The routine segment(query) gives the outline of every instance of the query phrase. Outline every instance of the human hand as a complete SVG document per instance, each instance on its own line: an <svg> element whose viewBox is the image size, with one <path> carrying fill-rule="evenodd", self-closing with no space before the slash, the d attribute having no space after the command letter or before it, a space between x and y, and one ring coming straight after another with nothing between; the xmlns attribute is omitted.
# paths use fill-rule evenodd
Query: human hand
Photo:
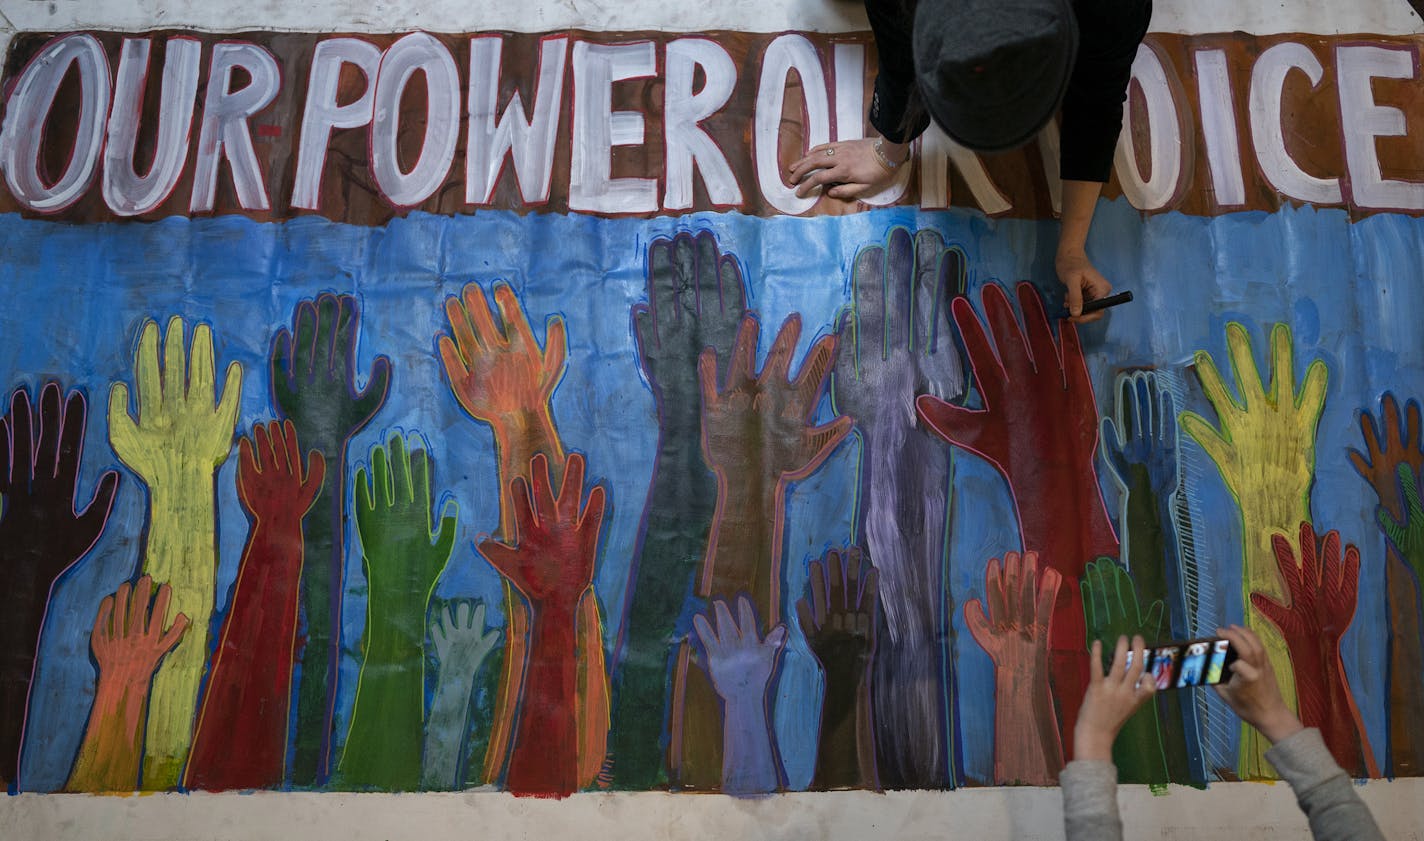
<svg viewBox="0 0 1424 841"><path fill-rule="evenodd" d="M470 678L479 671L480 666L497 645L501 635L499 628L486 630L486 609L483 602L466 599L455 599L436 605L430 627L430 638L442 675L449 672Z"/></svg>
<svg viewBox="0 0 1424 841"><path fill-rule="evenodd" d="M745 310L745 284L736 258L730 254L719 254L717 240L711 232L703 231L694 236L684 231L671 239L657 238L648 247L647 302L633 306L633 325L640 363L664 415L687 408L696 409L700 392L697 380L698 361L705 348L713 347L719 367L726 365Z"/></svg>
<svg viewBox="0 0 1424 841"><path fill-rule="evenodd" d="M842 552L833 549L827 552L823 560L809 563L809 599L798 600L797 609L800 626L810 649L828 675L862 675L869 667L875 652L879 605L877 570L867 562L863 564L860 548L852 547Z"/></svg>
<svg viewBox="0 0 1424 841"><path fill-rule="evenodd" d="M605 502L605 489L597 484L588 492L586 502L583 495L585 462L581 453L571 453L567 460L559 495L555 497L547 458L541 453L531 460L532 487L521 475L512 481L512 494L515 510L515 529L510 545L486 537L477 546L482 555L537 608L552 608L570 616L582 595L592 583Z"/></svg>
<svg viewBox="0 0 1424 841"><path fill-rule="evenodd" d="M796 186L796 196L804 198L810 196L817 187L825 188L825 194L837 199L858 199L876 194L888 187L909 157L910 144L899 144L876 138L864 138L817 145L809 150L807 155L793 164L788 171L789 183ZM881 161L875 150L876 142L881 142L881 151L889 162L897 165L892 167Z"/></svg>
<svg viewBox="0 0 1424 841"><path fill-rule="evenodd" d="M1238 656L1230 667L1231 679L1215 686L1216 691L1241 719L1258 730L1273 744L1301 730L1304 726L1286 704L1264 645L1256 634L1249 629L1238 625L1232 625L1227 628L1217 628L1217 635L1229 639Z"/></svg>
<svg viewBox="0 0 1424 841"><path fill-rule="evenodd" d="M418 597L422 621L430 591L449 560L458 531L458 504L452 499L445 502L438 531L433 531L433 502L429 462L424 449L409 451L401 433L393 432L384 447L378 444L370 450L370 469L359 467L355 479L355 514L373 601Z"/></svg>
<svg viewBox="0 0 1424 841"><path fill-rule="evenodd" d="M54 581L95 545L105 526L119 485L119 472L109 469L100 476L91 502L81 508L78 483L88 408L83 394L76 390L65 396L59 383L52 381L41 387L37 424L28 391L22 387L13 391L8 413L0 417L0 495L4 501L0 527L0 567L10 582L9 592L15 596L28 592L36 599L48 599ZM23 607L5 598L6 611L43 613L43 602ZM22 576L33 582L32 586L19 586Z"/></svg>
<svg viewBox="0 0 1424 841"><path fill-rule="evenodd" d="M311 508L320 492L325 475L325 458L319 450L310 451L304 472L296 427L291 419L281 422L274 421L267 425L255 423L252 439L246 437L239 439L239 456L237 484L239 498L245 508L259 521L299 523Z"/></svg>
<svg viewBox="0 0 1424 841"><path fill-rule="evenodd" d="M1125 724L1155 694L1156 686L1152 679L1143 680L1147 657L1144 639L1141 635L1134 635L1130 650L1127 636L1118 636L1110 670L1104 675L1102 655L1103 646L1099 638L1092 641L1089 662L1090 678L1075 728L1075 759L1113 761L1113 744Z"/></svg>
<svg viewBox="0 0 1424 841"><path fill-rule="evenodd" d="M567 342L564 321L557 315L548 318L545 347L541 349L513 289L504 281L494 284L494 296L501 319L497 325L483 289L476 282L465 285L462 298L447 297L445 308L453 336L438 334L439 351L451 389L461 406L474 418L500 427L510 423L523 414L545 410L566 368Z"/></svg>
<svg viewBox="0 0 1424 841"><path fill-rule="evenodd" d="M695 615L693 621L696 634L706 656L706 669L717 693L725 702L747 708L764 704L765 694L787 637L787 626L778 623L763 639L752 602L747 596L737 598L738 617L734 619L726 601L718 598L713 601L716 627L702 614Z"/></svg>
<svg viewBox="0 0 1424 841"><path fill-rule="evenodd" d="M1047 681L1046 664L1049 629L1057 593L1062 581L1061 575L1050 567L1039 568L1038 553L1030 551L1024 553L1006 552L1002 563L996 558L990 560L986 568L984 599L971 599L965 606L966 622L975 640L993 659L996 667L1029 678ZM986 600L988 605L987 616L984 607Z"/></svg>
<svg viewBox="0 0 1424 841"><path fill-rule="evenodd" d="M300 439L334 460L350 436L368 424L387 399L392 370L390 359L384 355L374 358L365 389L356 388L356 349L361 316L357 300L351 295L322 294L314 300L302 300L295 309L292 329L283 327L275 334L269 356L273 402L282 415L296 423Z"/></svg>
<svg viewBox="0 0 1424 841"><path fill-rule="evenodd" d="M167 584L160 585L154 598L152 578L145 575L134 585L124 581L115 593L102 599L92 631L90 644L102 681L123 685L138 683L146 685L157 669L160 660L176 646L188 627L188 616L178 612L167 631L163 627L173 592Z"/></svg>
<svg viewBox="0 0 1424 841"><path fill-rule="evenodd" d="M912 237L907 230L897 227L890 232L885 245L866 246L857 254L852 275L854 302L838 319L838 352L832 385L835 409L853 417L862 429L891 424L907 429L915 425L914 417L903 409L919 393L952 400L966 392L964 366L950 330L950 301L964 292L966 280L964 253L957 247L946 248L938 231L923 228Z"/></svg>
<svg viewBox="0 0 1424 841"><path fill-rule="evenodd" d="M1106 416L1101 423L1101 438L1105 460L1125 490L1144 486L1160 499L1164 499L1178 489L1179 465L1177 443L1177 412L1172 394L1159 386L1155 374L1150 371L1138 371L1119 375L1116 420Z"/></svg>
<svg viewBox="0 0 1424 841"><path fill-rule="evenodd" d="M1055 260L1055 268L1059 279L1065 288L1066 305L1070 315L1069 321L1076 323L1088 323L1102 318L1105 313L1101 310L1083 316L1082 309L1085 298L1091 300L1104 297L1111 293L1112 285L1094 266L1081 247L1059 248Z"/></svg>
<svg viewBox="0 0 1424 841"><path fill-rule="evenodd" d="M722 476L749 465L759 465L772 485L783 479L795 480L809 475L827 458L852 427L852 418L843 416L819 427L809 425L835 358L836 338L826 335L812 345L794 381L789 376L790 361L801 332L800 315L792 313L782 325L759 375L755 370L758 323L753 314L743 318L723 388L718 388L716 351L704 348L698 364L704 414L703 445L708 464ZM748 449L754 450L755 458L748 458Z"/></svg>
<svg viewBox="0 0 1424 841"><path fill-rule="evenodd" d="M192 332L191 359L185 347L183 318L175 316L168 322L161 363L157 322L150 320L144 324L134 362L138 402L138 419L129 414L129 387L120 381L111 387L108 417L110 441L118 457L151 486L159 484L174 492L177 478L192 476L195 481L209 482L213 470L227 460L240 407L243 376L240 363L230 362L220 400L216 399L215 364L211 328L200 322Z"/></svg>

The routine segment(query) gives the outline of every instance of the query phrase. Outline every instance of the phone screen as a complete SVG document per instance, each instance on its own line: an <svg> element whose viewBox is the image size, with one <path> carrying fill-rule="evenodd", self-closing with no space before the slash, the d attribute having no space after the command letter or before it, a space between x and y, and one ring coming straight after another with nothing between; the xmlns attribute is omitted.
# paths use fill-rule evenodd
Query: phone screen
<svg viewBox="0 0 1424 841"><path fill-rule="evenodd" d="M1146 650L1147 663L1143 679L1152 681L1159 690L1188 688L1218 684L1230 678L1227 668L1237 655L1228 640L1223 638L1209 638L1154 645ZM1128 651L1127 666L1131 667L1132 652Z"/></svg>

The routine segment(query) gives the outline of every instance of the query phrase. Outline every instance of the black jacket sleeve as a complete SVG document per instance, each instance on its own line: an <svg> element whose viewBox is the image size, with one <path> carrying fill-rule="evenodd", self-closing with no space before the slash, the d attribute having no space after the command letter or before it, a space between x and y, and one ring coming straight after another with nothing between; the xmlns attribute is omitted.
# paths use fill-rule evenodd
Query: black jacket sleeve
<svg viewBox="0 0 1424 841"><path fill-rule="evenodd" d="M1078 54L1062 104L1060 168L1062 179L1103 182L1108 180L1123 119L1123 109L1133 61L1149 25L1152 12L1152 0L1076 0L1073 4L1079 27Z"/></svg>
<svg viewBox="0 0 1424 841"><path fill-rule="evenodd" d="M870 110L870 123L877 132L891 142L903 143L921 134L929 124L929 116L920 108L915 119L907 127L905 119L916 83L911 32L911 19L897 0L865 0L866 10L875 39L878 56L878 70Z"/></svg>

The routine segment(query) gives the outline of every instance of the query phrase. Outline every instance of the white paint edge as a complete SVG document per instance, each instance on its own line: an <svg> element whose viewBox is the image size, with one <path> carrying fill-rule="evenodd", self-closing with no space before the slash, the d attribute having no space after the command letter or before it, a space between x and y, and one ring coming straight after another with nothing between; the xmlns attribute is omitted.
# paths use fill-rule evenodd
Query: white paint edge
<svg viewBox="0 0 1424 841"><path fill-rule="evenodd" d="M66 31L82 29L141 30L167 28L213 31L269 30L376 33L412 31L457 32L492 30L539 32L581 29L600 31L635 30L700 31L727 29L754 32L804 31L837 33L868 29L860 0L716 0L712 2L672 3L665 0L345 0L247 0L233 4L208 0L0 0L0 12L17 31ZM1282 33L1407 35L1424 33L1424 23L1405 0L1157 0L1152 31L1189 34L1240 31L1263 35Z"/></svg>
<svg viewBox="0 0 1424 841"><path fill-rule="evenodd" d="M675 841L710 838L805 839L971 839L975 841L1050 841L1063 838L1061 793L1057 789L1001 788L937 792L793 794L741 800L716 795L586 794L560 801L516 798L499 792L415 795L285 793L124 796L28 795L0 798L0 825L7 827L6 837L63 841L67 839L225 841L265 841L276 838L418 841L494 838L577 838L583 841ZM1289 787L1281 784L1216 784L1206 791L1173 786L1167 796L1155 796L1144 786L1123 786L1120 798L1126 838L1217 841L1224 839L1308 839L1310 831ZM1424 778L1391 782L1373 781L1359 789L1389 839L1419 841L1424 823Z"/></svg>

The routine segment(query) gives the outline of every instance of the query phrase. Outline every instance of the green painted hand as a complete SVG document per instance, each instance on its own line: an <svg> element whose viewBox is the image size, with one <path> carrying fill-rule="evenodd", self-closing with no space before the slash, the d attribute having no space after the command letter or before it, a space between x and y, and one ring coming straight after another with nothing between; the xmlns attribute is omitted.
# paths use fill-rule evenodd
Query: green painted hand
<svg viewBox="0 0 1424 841"><path fill-rule="evenodd" d="M425 693L423 652L427 609L435 584L449 560L456 539L458 506L453 500L445 501L438 530L432 527L433 502L429 462L423 449L408 450L403 435L394 432L385 446L372 447L369 468L359 467L355 480L356 519L364 555L363 565L368 581L367 614L363 659L345 752L339 768L340 787L412 791L420 786Z"/></svg>
<svg viewBox="0 0 1424 841"><path fill-rule="evenodd" d="M1080 585L1085 613L1089 650L1093 641L1100 641L1104 650L1114 650L1120 637L1130 640L1139 635L1148 642L1160 640L1163 612L1162 601L1154 601L1145 613L1141 610L1132 576L1111 558L1100 558L1088 565ZM1167 760L1155 704L1144 704L1128 719L1113 746L1113 756L1121 781L1165 786L1169 779Z"/></svg>
<svg viewBox="0 0 1424 841"><path fill-rule="evenodd" d="M1401 463L1396 470L1404 512L1404 519L1396 519L1382 504L1377 510L1377 518L1387 537L1414 573L1417 585L1424 594L1424 502L1421 498L1420 483L1422 475L1407 463Z"/></svg>

